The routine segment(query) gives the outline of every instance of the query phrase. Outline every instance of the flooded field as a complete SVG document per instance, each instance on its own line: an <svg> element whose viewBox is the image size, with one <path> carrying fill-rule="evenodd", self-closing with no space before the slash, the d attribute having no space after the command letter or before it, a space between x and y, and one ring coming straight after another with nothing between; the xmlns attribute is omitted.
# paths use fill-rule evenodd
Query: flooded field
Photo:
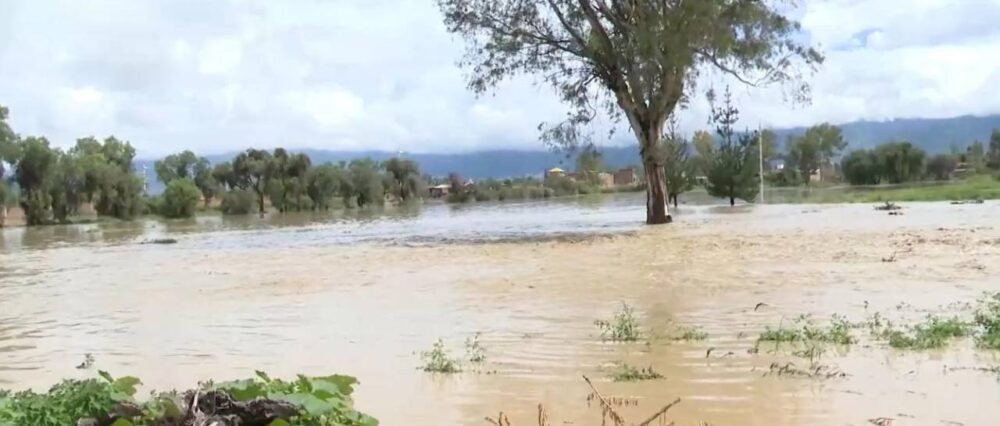
<svg viewBox="0 0 1000 426"><path fill-rule="evenodd" d="M971 339L956 339L943 349L897 351L862 328L853 329L856 345L830 345L812 360L793 354L792 348L755 341L764 328L786 325L804 313L824 325L834 313L860 323L878 315L903 325L919 322L930 313L968 318L984 291L1000 291L1000 204L907 203L900 217L873 210L871 205L682 206L673 225L647 229L637 223L643 216L641 194L590 200L455 208L441 205L366 217L305 215L167 222L3 230L0 249L0 388L45 387L62 377L87 377L96 372L74 369L89 352L96 358L95 368L142 377L147 388L188 387L198 380L247 377L257 368L276 376L341 372L360 378L356 406L388 425L486 424L482 417L505 411L515 425L537 425L537 404L545 404L553 424L599 425L600 410L586 401L590 390L580 376L589 376L603 394L633 398L638 404L620 410L639 420L679 397L683 400L667 416L681 425L863 425L878 417L894 418L896 425L996 425L1000 374L984 370L1000 365L1000 352L976 349ZM456 358L464 355L463 341L479 332L487 361L450 376L422 372L420 356L440 337ZM604 342L594 320L611 318L624 302L634 307L643 337L635 343ZM621 362L657 370L663 380L617 383L608 378ZM812 363L847 374L843 377L820 378L770 374L773 362L808 370ZM698 327L709 335L702 341L674 341L668 337L684 326ZM179 240L173 245L141 244L163 236Z"/></svg>

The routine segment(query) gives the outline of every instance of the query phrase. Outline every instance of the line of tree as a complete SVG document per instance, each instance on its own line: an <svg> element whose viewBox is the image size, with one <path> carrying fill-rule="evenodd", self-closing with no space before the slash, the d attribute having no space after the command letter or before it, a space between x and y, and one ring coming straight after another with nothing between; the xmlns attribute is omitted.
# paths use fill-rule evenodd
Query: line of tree
<svg viewBox="0 0 1000 426"><path fill-rule="evenodd" d="M166 186L162 195L151 197L146 195L144 178L134 172L135 150L130 143L110 136L101 141L93 137L80 138L68 151L53 147L45 137L17 135L7 123L8 110L0 105L0 206L6 206L9 180L19 189L18 203L24 212L26 224L31 226L53 223L67 223L88 202L99 216L129 219L142 214L151 213L173 218L194 216L200 202L207 207L217 198L221 198L221 210L228 214L266 213L268 203L279 212L330 209L336 199L349 208L383 204L387 197L403 202L419 197L426 187L418 166L413 160L399 158L378 162L366 158L332 164L313 165L309 156L277 148L272 151L249 149L237 155L230 161L214 165L189 150L168 156L154 163L155 176ZM3 223L6 211L0 211L0 227Z"/></svg>
<svg viewBox="0 0 1000 426"><path fill-rule="evenodd" d="M7 123L8 110L0 106L0 180L6 172L3 163L11 164L13 171L12 180L20 190L19 205L23 209L27 225L37 225L55 222L66 223L72 215L76 214L83 203L91 203L99 215L128 219L141 213L143 205L143 180L133 173L133 160L136 152L129 143L110 136L101 141L93 137L79 138L73 147L65 151L51 146L49 141L43 137L17 135Z"/></svg>
<svg viewBox="0 0 1000 426"><path fill-rule="evenodd" d="M308 155L277 148L272 151L251 148L238 154L229 161L213 165L189 151L171 155L155 163L156 176L167 188L154 209L167 217L186 217L192 215L199 199L207 206L221 193L221 210L228 214L247 214L254 210L262 215L266 213L268 204L279 212L330 209L337 198L347 207L363 207L383 204L387 196L402 203L417 198L424 192L425 184L417 164L411 159L393 158L381 163L365 158L345 162L314 165Z"/></svg>

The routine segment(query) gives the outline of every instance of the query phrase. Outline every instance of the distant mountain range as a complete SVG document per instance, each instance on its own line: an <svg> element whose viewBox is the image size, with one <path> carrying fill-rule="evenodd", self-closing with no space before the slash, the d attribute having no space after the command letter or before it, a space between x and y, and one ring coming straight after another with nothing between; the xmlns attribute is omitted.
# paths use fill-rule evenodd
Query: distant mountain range
<svg viewBox="0 0 1000 426"><path fill-rule="evenodd" d="M900 119L889 121L858 121L839 125L849 145L848 150L871 147L890 140L905 140L911 142L932 154L947 152L953 145L962 149L975 141L987 142L993 129L1000 129L1000 115L984 116L966 116L942 119ZM540 176L545 169L557 166L565 168L574 166L575 160L562 153L544 151L539 143L540 150L494 150L449 154L404 153L402 156L416 160L424 173L436 176L445 176L452 172L474 179L532 176ZM308 154L315 164L330 162L348 161L356 158L369 157L375 160L383 160L396 156L395 152L377 151L338 151L314 149L294 150ZM600 147L604 162L611 167L623 167L638 163L638 150L636 145ZM145 168L151 192L157 193L163 188L156 180L152 165L153 160L137 160L137 169ZM774 129L782 143L789 136L803 134L805 127L798 128ZM230 160L235 153L207 156L213 163Z"/></svg>

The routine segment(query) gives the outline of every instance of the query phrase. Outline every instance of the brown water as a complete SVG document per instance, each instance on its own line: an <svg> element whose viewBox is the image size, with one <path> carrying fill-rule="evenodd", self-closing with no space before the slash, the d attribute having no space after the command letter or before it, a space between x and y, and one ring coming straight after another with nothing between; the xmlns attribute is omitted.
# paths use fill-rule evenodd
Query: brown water
<svg viewBox="0 0 1000 426"><path fill-rule="evenodd" d="M357 406L388 424L485 424L482 417L504 410L517 425L535 424L537 404L544 403L554 424L598 425L598 410L587 407L583 375L591 376L604 394L636 397L640 405L622 410L638 420L679 396L684 400L669 416L680 424L828 425L863 424L875 416L896 418L896 424L996 425L1000 388L996 375L966 368L1000 365L1000 354L976 350L964 339L941 351L899 352L863 337L861 344L828 351L819 362L840 368L849 376L830 380L764 376L772 362L792 362L804 367L809 362L763 345L759 354L747 353L762 328L808 313L821 322L835 312L859 321L879 312L897 321L914 322L929 313L968 314L968 308L952 302L972 302L985 290L1000 291L1000 205L912 204L897 218L864 206L690 207L681 211L675 225L645 229L624 218L642 208L614 200L609 204L563 206L547 212L523 205L521 215L487 208L456 213L431 209L357 224L358 218L300 219L302 223L264 222L240 227L219 222L91 226L34 230L6 230L0 252L0 387L44 387L62 377L89 377L93 372L73 369L87 353L95 354L97 368L142 377L148 388L189 387L198 380L247 377L257 368L275 375L347 373L360 377ZM623 301L635 306L647 335L666 335L678 325L699 325L711 336L703 342L602 343L593 320L611 317ZM487 364L457 375L443 376L418 372L419 354L440 337L461 357L463 340L477 332L487 351ZM666 380L612 384L607 378L617 360L656 368ZM571 242L545 235L588 234L602 230L638 232ZM178 245L142 245L137 242L163 235L178 237ZM532 226L518 239L518 217L552 223ZM379 239L372 223L392 224ZM438 237L455 233L467 236L454 241ZM417 224L441 228L414 231ZM896 263L881 261L895 253Z"/></svg>

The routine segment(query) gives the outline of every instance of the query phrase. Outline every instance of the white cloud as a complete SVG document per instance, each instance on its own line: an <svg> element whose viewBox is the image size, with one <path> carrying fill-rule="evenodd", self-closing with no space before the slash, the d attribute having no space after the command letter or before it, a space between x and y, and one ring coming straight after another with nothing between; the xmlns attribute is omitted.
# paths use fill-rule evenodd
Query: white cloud
<svg viewBox="0 0 1000 426"><path fill-rule="evenodd" d="M532 78L521 78L501 85L493 95L477 98L465 88L464 72L454 64L463 51L461 41L446 33L433 1L391 0L302 1L298 2L172 0L168 2L0 0L0 103L11 107L13 127L24 134L43 134L64 147L80 136L114 134L133 141L142 156L157 156L187 148L207 153L237 150L249 145L438 152L498 148L538 148L537 123L562 119L565 108L549 88L532 86ZM990 95L1000 84L1000 0L814 0L794 11L809 39L827 52L827 61L812 81L813 103L805 107L787 104L778 88L751 90L733 85L747 127L804 125L815 122L1000 113L1000 97ZM688 109L680 113L683 131L706 127L707 108L702 93L708 86L727 84L717 73L706 73ZM618 131L620 142L628 142L629 131Z"/></svg>

